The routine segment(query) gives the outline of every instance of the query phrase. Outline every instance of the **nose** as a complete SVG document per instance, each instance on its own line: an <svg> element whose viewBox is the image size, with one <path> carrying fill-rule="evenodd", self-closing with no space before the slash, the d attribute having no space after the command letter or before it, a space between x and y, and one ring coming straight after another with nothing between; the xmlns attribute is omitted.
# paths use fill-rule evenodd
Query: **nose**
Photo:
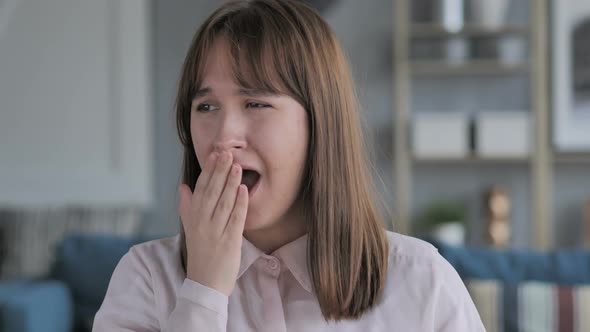
<svg viewBox="0 0 590 332"><path fill-rule="evenodd" d="M217 152L226 151L230 151L238 149L243 149L247 146L246 141L246 121L242 119L238 112L224 112L223 116L221 117L217 127L213 145L213 149Z"/></svg>

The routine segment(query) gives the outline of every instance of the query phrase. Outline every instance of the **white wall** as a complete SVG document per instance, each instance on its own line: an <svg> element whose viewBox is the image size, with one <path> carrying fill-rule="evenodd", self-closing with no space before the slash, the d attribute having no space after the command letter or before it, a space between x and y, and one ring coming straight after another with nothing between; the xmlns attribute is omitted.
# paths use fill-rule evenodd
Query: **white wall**
<svg viewBox="0 0 590 332"><path fill-rule="evenodd" d="M151 106L148 100L151 79L149 57L151 39L147 32L150 6L146 0L130 0L122 2L114 0L98 1L57 0L49 1L13 0L0 3L0 125L0 205L21 207L40 206L57 206L77 204L94 205L128 205L149 206L152 200L151 135Z"/></svg>

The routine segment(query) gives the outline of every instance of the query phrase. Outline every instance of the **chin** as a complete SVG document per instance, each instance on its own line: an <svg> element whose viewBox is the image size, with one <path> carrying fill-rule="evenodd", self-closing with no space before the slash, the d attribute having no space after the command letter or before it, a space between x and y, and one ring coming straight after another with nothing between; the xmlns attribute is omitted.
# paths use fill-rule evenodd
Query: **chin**
<svg viewBox="0 0 590 332"><path fill-rule="evenodd" d="M254 231L266 229L271 228L276 222L276 218L273 218L271 214L269 213L270 211L262 209L261 211L251 204L250 205L247 214L244 227L244 232L250 231Z"/></svg>

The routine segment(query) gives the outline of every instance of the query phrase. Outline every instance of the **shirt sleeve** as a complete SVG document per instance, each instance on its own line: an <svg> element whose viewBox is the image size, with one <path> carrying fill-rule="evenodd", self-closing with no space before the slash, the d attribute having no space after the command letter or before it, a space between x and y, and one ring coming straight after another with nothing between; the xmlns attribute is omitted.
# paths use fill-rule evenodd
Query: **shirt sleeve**
<svg viewBox="0 0 590 332"><path fill-rule="evenodd" d="M157 298L151 274L145 257L132 248L120 261L114 271L104 300L94 319L92 332L131 332L169 332L202 331L225 332L227 324L228 297L218 291L186 278L177 293L177 300L174 309L161 326L158 316Z"/></svg>
<svg viewBox="0 0 590 332"><path fill-rule="evenodd" d="M220 292L189 279L185 279L183 284L179 292L175 308L169 317L166 332L197 331L208 331L225 332L227 325L228 297Z"/></svg>
<svg viewBox="0 0 590 332"><path fill-rule="evenodd" d="M486 332L478 312L462 280L455 270L442 256L438 255L438 269L440 278L439 291L435 302L434 325L434 330L438 332L457 332L461 331L478 332Z"/></svg>

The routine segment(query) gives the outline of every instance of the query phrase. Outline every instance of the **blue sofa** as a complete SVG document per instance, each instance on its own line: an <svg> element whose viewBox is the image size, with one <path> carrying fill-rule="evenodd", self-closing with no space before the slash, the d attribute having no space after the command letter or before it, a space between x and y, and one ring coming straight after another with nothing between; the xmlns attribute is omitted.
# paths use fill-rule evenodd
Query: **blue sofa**
<svg viewBox="0 0 590 332"><path fill-rule="evenodd" d="M148 240L144 238L127 238L109 235L72 234L66 237L56 250L56 259L47 277L39 280L17 280L0 282L0 331L39 332L53 332L88 331L91 326L93 317L99 308L106 292L111 275L119 260L129 249L134 244Z"/></svg>
<svg viewBox="0 0 590 332"><path fill-rule="evenodd" d="M590 331L590 321L587 317L590 300L590 249L567 249L545 252L530 250L500 250L488 248L479 248L457 247L434 242L439 251L454 267L465 283L478 310L484 324L489 332L499 331L506 332L541 331L569 332L574 331Z"/></svg>
<svg viewBox="0 0 590 332"><path fill-rule="evenodd" d="M564 249L545 252L525 249L517 250L503 250L491 248L465 247L453 246L430 240L444 258L450 262L464 280L476 279L481 280L495 280L510 284L515 284L527 281L535 281L553 283L563 285L575 285L590 284L590 249Z"/></svg>

